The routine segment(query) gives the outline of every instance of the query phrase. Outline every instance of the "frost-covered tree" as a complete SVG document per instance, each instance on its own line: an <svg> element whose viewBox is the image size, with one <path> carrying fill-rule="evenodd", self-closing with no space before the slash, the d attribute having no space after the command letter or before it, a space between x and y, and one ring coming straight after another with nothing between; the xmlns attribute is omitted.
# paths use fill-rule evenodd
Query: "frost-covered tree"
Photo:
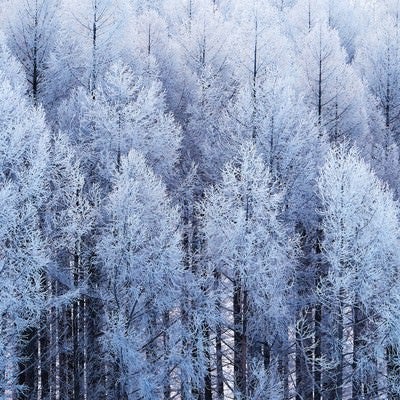
<svg viewBox="0 0 400 400"><path fill-rule="evenodd" d="M398 209L392 194L363 161L354 149L346 150L344 145L330 151L318 183L322 204L322 228L324 236L322 244L323 258L328 268L319 288L319 295L322 300L324 316L323 355L320 361L323 371L323 385L320 389L327 399L341 398L350 392L353 399L376 398L382 389L379 385L378 377L381 371L378 366L386 357L385 342L392 349L391 345L380 325L386 323L385 306L391 302L393 279L397 276L399 256L398 251L399 230ZM395 363L396 351L389 350L388 363L388 372L390 375L390 363Z"/></svg>
<svg viewBox="0 0 400 400"><path fill-rule="evenodd" d="M231 46L231 27L223 17L219 10L215 8L210 0L181 0L175 1L165 1L164 10L164 18L171 36L169 51L176 55L174 64L167 70L173 72L165 84L169 91L169 96L174 96L172 106L179 120L187 118L185 114L196 103L198 92L198 81L202 79L207 69L211 69L217 77L222 77L228 86L232 79L233 73L230 67L233 50ZM189 139L196 139L196 132L188 131ZM159 59L164 60L167 55L162 55Z"/></svg>
<svg viewBox="0 0 400 400"><path fill-rule="evenodd" d="M72 2L72 8L69 2L66 6L66 11L71 15L67 20L68 23L73 23L80 34L77 38L77 43L81 53L78 60L82 63L77 65L77 69L70 71L74 74L79 73L83 74L83 76L76 77L84 87L88 88L90 93L94 96L97 88L98 80L102 74L112 61L113 49L111 45L111 41L115 33L117 21L116 18L115 7L110 0L90 0L77 3ZM76 60L72 62L76 63Z"/></svg>
<svg viewBox="0 0 400 400"><path fill-rule="evenodd" d="M170 180L173 173L173 168L178 159L181 137L180 129L173 117L167 110L162 89L160 82L156 81L145 84L139 79L127 65L119 62L111 67L104 77L102 85L98 87L95 98L89 93L82 89L78 89L72 96L60 109L61 126L71 135L72 143L85 147L87 151L83 161L90 179L96 181L106 187L110 184L112 170L119 165L121 156L127 154L130 149L135 149L143 154L158 174Z"/></svg>
<svg viewBox="0 0 400 400"><path fill-rule="evenodd" d="M231 384L236 398L250 395L256 390L250 370L253 363L264 360L264 365L268 374L272 373L274 364L284 355L287 344L287 326L290 316L289 304L290 286L292 278L296 245L289 237L279 219L282 201L282 195L274 184L268 169L252 145L246 144L241 147L238 157L224 167L221 184L206 192L205 200L203 205L204 221L202 230L206 244L206 253L215 271L220 299L217 311L225 330L231 325L233 340L233 352L227 359L233 359L234 378ZM223 304L228 304L231 311L227 311ZM282 374L282 382L287 378Z"/></svg>
<svg viewBox="0 0 400 400"><path fill-rule="evenodd" d="M379 21L379 25L375 24L373 26L363 38L357 52L355 63L357 68L366 82L374 96L378 99L381 111L384 117L385 127L391 131L398 143L400 128L400 96L398 74L400 67L399 50L400 52L400 28L398 22L393 17L386 15Z"/></svg>
<svg viewBox="0 0 400 400"><path fill-rule="evenodd" d="M54 47L57 33L57 8L59 4L58 0L29 0L25 1L18 1L13 10L13 15L10 24L10 43L12 51L23 67L25 71L29 93L32 98L34 104L38 105L45 94L44 84L46 79L46 71L50 56L50 54Z"/></svg>
<svg viewBox="0 0 400 400"><path fill-rule="evenodd" d="M38 373L41 369L41 356L36 357L38 335L40 331L40 319L45 303L45 290L43 280L48 264L47 244L41 230L43 204L45 197L45 178L48 144L48 133L44 120L43 114L27 104L19 91L14 89L7 80L5 75L0 69L0 92L1 104L0 129L0 163L1 233L0 262L2 298L0 305L2 317L0 335L2 359L0 384L7 396L15 396L17 392L24 389L32 391L44 383Z"/></svg>
<svg viewBox="0 0 400 400"><path fill-rule="evenodd" d="M49 88L46 88L47 95L44 100L53 120L57 125L57 107L79 87L83 87L94 97L97 86L101 81L104 74L107 69L117 57L120 47L116 44L121 42L121 35L126 32L123 28L124 17L128 17L124 6L127 2L121 0L114 2L107 0L98 0L72 1L54 0L59 2L57 9L60 16L57 36L52 50L49 55L47 77L49 81Z"/></svg>
<svg viewBox="0 0 400 400"><path fill-rule="evenodd" d="M253 141L259 150L274 180L285 188L283 217L288 229L299 232L303 237L304 262L299 265L298 283L297 289L300 293L297 306L300 314L303 306L312 307L311 290L305 289L310 287L310 281L314 282L315 268L313 264L316 242L316 229L318 216L315 212L317 201L315 196L314 183L319 163L325 152L326 144L325 131L318 129L318 120L314 113L309 110L302 97L293 87L295 83L287 75L288 64L279 58L280 52L274 48L269 51L276 51L277 56L272 58L261 40L257 54L257 68L249 81L245 81L239 86L236 97L227 108L225 114L220 123L219 150L226 158L231 157L237 147L245 140ZM300 382L300 375L305 372L305 368L297 367L299 371L297 377ZM299 360L304 359L302 350L299 354ZM289 51L290 46L286 39L286 47ZM265 35L263 28L259 27L260 31ZM309 382L303 386L310 386ZM278 37L283 38L281 33Z"/></svg>
<svg viewBox="0 0 400 400"><path fill-rule="evenodd" d="M195 89L195 98L192 104L188 107L187 111L189 116L187 125L184 136L183 145L188 164L195 162L202 182L201 186L206 186L208 183L217 181L220 177L221 170L223 165L229 157L229 138L225 121L223 117L226 112L229 105L229 100L232 95L232 87L227 85L222 76L210 66L206 66L203 70L197 82ZM226 150L225 156L220 155Z"/></svg>
<svg viewBox="0 0 400 400"><path fill-rule="evenodd" d="M46 357L48 369L52 372L49 377L49 393L57 398L69 398L78 399L85 387L82 383L87 375L87 355L83 350L86 331L82 322L87 316L87 308L81 296L86 290L89 277L82 268L87 256L87 251L84 247L84 239L92 232L94 220L94 209L91 205L95 199L95 193L86 192L84 175L81 170L77 156L68 140L67 136L63 134L53 134L49 155L48 174L46 178L49 190L46 200L45 211L46 215L44 228L51 252L51 265L47 284L49 300L48 302L49 312L46 317L48 335L49 349L46 353Z"/></svg>
<svg viewBox="0 0 400 400"><path fill-rule="evenodd" d="M167 196L165 186L146 164L143 156L132 150L127 156L122 158L120 168L116 172L113 190L110 195L106 209L108 216L103 235L97 247L102 268L107 279L107 288L105 294L107 319L105 336L102 341L111 358L110 365L110 386L114 386L111 394L112 398L139 398L152 399L161 398L172 390L173 376L180 350L177 329L179 325L179 294L182 278L180 236L178 227L179 219L177 211L171 204Z"/></svg>
<svg viewBox="0 0 400 400"><path fill-rule="evenodd" d="M336 141L345 139L354 140L365 132L367 124L364 87L351 65L346 64L346 54L340 43L338 33L323 23L319 23L304 38L300 45L299 68L296 85L304 97L306 102L317 117L320 127L326 131L332 141Z"/></svg>
<svg viewBox="0 0 400 400"><path fill-rule="evenodd" d="M379 100L371 93L368 96L368 128L364 135L359 138L358 143L363 157L373 168L379 178L388 183L391 189L398 196L398 181L397 166L400 160L398 144L393 131L385 125L385 120Z"/></svg>
<svg viewBox="0 0 400 400"><path fill-rule="evenodd" d="M253 141L259 150L274 180L285 187L285 200L287 217L295 226L297 222L310 220L314 211L315 197L312 192L312 187L320 157L324 154L326 146L326 139L317 128L317 121L312 113L308 110L301 97L297 96L289 86L291 81L283 78L278 71L271 69L267 78L261 79L257 86L257 96L254 100L252 88L242 87L238 94L237 99L228 109L220 128L222 130L225 123L229 130L226 134L225 143L220 143L221 151L227 149L228 157L235 152L235 148L244 140ZM304 212L309 215L300 215Z"/></svg>

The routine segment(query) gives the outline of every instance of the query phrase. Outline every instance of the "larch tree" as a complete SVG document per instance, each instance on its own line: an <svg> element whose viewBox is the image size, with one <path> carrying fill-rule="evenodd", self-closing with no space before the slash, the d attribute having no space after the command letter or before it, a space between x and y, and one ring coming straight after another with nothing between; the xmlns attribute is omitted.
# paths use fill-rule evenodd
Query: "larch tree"
<svg viewBox="0 0 400 400"><path fill-rule="evenodd" d="M398 248L399 232L398 209L397 203L393 199L393 195L362 160L354 149L347 150L344 145L331 150L318 182L322 205L321 213L323 218L322 227L324 238L322 244L323 259L326 263L328 271L319 288L319 294L326 312L324 353L320 361L324 366L322 391L324 398L331 399L344 398L350 394L352 399L377 398L385 388L379 386L378 376L381 372L378 365L387 358L387 370L393 386L395 366L398 347L385 338L389 334L381 329L381 324L386 325L385 309L392 295L393 279L398 275Z"/></svg>
<svg viewBox="0 0 400 400"><path fill-rule="evenodd" d="M100 184L105 190L110 183L112 171L120 162L121 156L127 154L131 148L143 153L156 173L171 181L173 168L178 159L181 140L181 131L172 114L167 111L161 83L157 81L144 82L134 74L130 67L120 61L113 64L102 78L102 85L98 84L94 100L91 94L80 88L75 91L69 100L64 103L60 109L60 125L64 130L70 132L72 144L83 146L87 149L83 162L89 179Z"/></svg>
<svg viewBox="0 0 400 400"><path fill-rule="evenodd" d="M259 150L274 180L285 188L283 216L287 227L293 232L299 232L304 239L302 242L304 251L303 262L299 264L299 273L297 277L299 296L297 304L292 311L300 315L301 320L306 315L311 318L314 301L312 297L314 290L309 290L311 281L315 282L315 252L318 217L315 211L317 200L313 189L318 165L326 150L326 138L325 131L318 128L318 120L314 113L309 110L302 96L293 89L293 82L288 71L292 71L290 64L291 47L284 35L276 31L268 31L267 27L258 26L261 37L272 40L278 38L284 43L288 54L282 55L282 49L264 46L265 40L261 40L257 51L253 55L257 57L253 72L238 89L235 98L228 107L220 125L222 131L225 135L220 151L228 158L234 154L235 148L246 139L254 142ZM312 357L305 358L304 348L308 347L311 352L312 344L306 345L308 333L298 330L297 345L298 343L297 378L301 382L305 390L313 385L306 378L307 372L312 370L304 367L303 362L312 364Z"/></svg>
<svg viewBox="0 0 400 400"><path fill-rule="evenodd" d="M217 289L222 296L217 313L221 315L224 330L231 331L233 338L233 352L228 358L233 360L231 367L234 371L233 381L229 383L236 399L245 398L257 390L258 384L255 372L258 368L265 368L265 374L270 377L269 383L279 381L283 393L285 376L283 370L278 368L280 356L287 345L287 332L290 315L287 302L293 280L293 270L296 245L290 238L279 219L282 195L274 184L270 173L253 145L246 144L242 146L237 157L224 168L221 184L206 192L205 200L203 204L204 220L202 231L206 242L207 256L221 278ZM282 374L278 380L276 374L279 370ZM267 390L277 390L275 386Z"/></svg>
<svg viewBox="0 0 400 400"><path fill-rule="evenodd" d="M1 302L2 318L1 338L3 359L1 384L7 398L15 396L25 390L30 393L46 384L40 349L41 316L45 305L46 295L43 281L49 261L47 244L41 229L43 205L46 190L45 177L49 137L42 112L36 110L26 102L7 80L5 75L0 70L0 93L2 108L0 120L0 185L2 204L1 262L2 292L4 296Z"/></svg>
<svg viewBox="0 0 400 400"><path fill-rule="evenodd" d="M10 45L13 53L23 67L25 71L29 93L35 106L40 104L46 90L44 85L46 78L46 71L51 52L55 44L57 31L57 8L59 5L58 0L29 0L19 2L10 22Z"/></svg>
<svg viewBox="0 0 400 400"><path fill-rule="evenodd" d="M104 74L107 69L117 57L120 46L112 45L121 42L117 32L124 33L121 14L117 12L121 6L108 0L66 1L60 0L57 9L60 16L58 20L58 34L52 50L49 55L47 75L49 86L44 100L53 123L57 126L57 108L79 87L84 87L94 99L97 86L101 81Z"/></svg>
<svg viewBox="0 0 400 400"><path fill-rule="evenodd" d="M347 56L341 45L337 31L330 28L323 22L314 27L301 43L301 48L298 66L299 72L297 79L298 89L304 96L305 101L318 118L319 126L327 132L331 141L341 141L345 139L354 140L367 130L367 119L365 105L365 96L363 84L356 74L352 66L347 64L346 60Z"/></svg>
<svg viewBox="0 0 400 400"><path fill-rule="evenodd" d="M111 40L116 31L116 25L118 22L116 19L115 8L109 0L92 0L75 4L75 9L72 9L71 21L74 21L78 31L81 33L81 40L78 42L83 53L83 63L85 64L80 66L84 72L83 78L87 81L81 82L87 88L94 98L98 80L102 74L112 61L113 52L111 46Z"/></svg>
<svg viewBox="0 0 400 400"><path fill-rule="evenodd" d="M357 142L364 160L370 164L379 178L388 183L391 189L398 196L398 185L397 166L400 162L399 149L398 144L395 138L394 132L386 127L385 121L380 102L372 93L368 93L368 128L364 135L361 136Z"/></svg>
<svg viewBox="0 0 400 400"><path fill-rule="evenodd" d="M221 132L218 126L219 118L235 88L231 59L232 55L229 26L214 3L208 0L192 1L179 1L178 14L173 1L167 4L167 22L172 26L175 39L178 45L179 62L185 73L183 79L180 73L176 76L177 82L175 87L180 89L181 81L185 80L182 95L182 110L177 111L183 122L182 156L180 162L184 183L182 187L184 195L179 197L183 213L186 276L191 280L197 281L199 285L189 285L187 302L193 303L192 307L183 304L186 325L193 332L186 341L186 352L192 352L192 362L199 371L200 379L191 379L192 389L185 388L186 393L192 391L192 397L209 400L212 396L212 370L212 355L221 344L220 333L211 328L212 311L208 313L208 302L196 300L208 296L209 281L213 280L213 272L200 263L204 249L199 234L200 216L195 204L203 198L206 186L220 175L220 169L225 161L217 156L220 148L219 143ZM196 170L196 185L185 186ZM219 383L218 390L220 397L221 387ZM214 334L217 340L214 346Z"/></svg>
<svg viewBox="0 0 400 400"><path fill-rule="evenodd" d="M45 211L46 215L44 230L51 250L51 264L49 268L48 287L49 296L47 322L49 350L46 354L48 370L52 372L49 378L49 394L51 398L60 399L64 398L79 399L84 392L82 383L87 379L87 355L82 350L84 341L86 337L83 321L85 317L82 295L86 292L89 276L84 274L82 267L84 248L84 239L91 233L95 219L93 204L97 194L86 190L84 176L80 166L78 157L66 135L58 133L52 136L47 179L49 190L46 201Z"/></svg>
<svg viewBox="0 0 400 400"><path fill-rule="evenodd" d="M386 15L382 17L384 21L380 20L378 26L374 24L374 30L370 29L366 36L363 39L358 49L355 61L355 64L361 75L365 80L373 95L378 99L381 111L384 117L385 126L394 136L397 143L399 143L400 115L400 93L399 88L398 73L400 66L399 52L400 48L400 30L399 23L391 16Z"/></svg>
<svg viewBox="0 0 400 400"><path fill-rule="evenodd" d="M106 351L110 353L110 386L113 387L112 398L133 398L137 397L147 399L170 398L175 376L179 367L177 361L180 357L179 336L175 336L179 325L179 293L182 282L182 259L181 240L178 227L179 221L177 209L172 206L167 196L165 186L146 164L144 157L135 151L122 158L120 167L116 172L113 189L110 195L106 209L107 221L98 248L99 260L107 280L106 294L107 330L103 339Z"/></svg>
<svg viewBox="0 0 400 400"><path fill-rule="evenodd" d="M83 237L78 237L73 256L74 283L80 286L84 281L87 287L85 292L81 292L80 298L74 301L71 311L70 321L72 325L69 329L73 346L73 353L71 359L73 398L98 398L104 395L106 388L106 383L99 384L106 369L101 360L102 355L100 339L103 322L102 304L99 294L102 279L100 271L95 264L95 248L98 237L99 213L99 201L107 190L96 169L97 165L93 147L94 137L99 131L94 117L88 118L86 126L81 119L85 111L93 115L99 104L96 100L97 89L105 71L110 64L115 53L111 52L110 43L116 28L116 21L113 4L106 0L61 3L61 9L64 13L61 30L73 28L72 43L73 52L68 52L69 46L61 41L59 50L52 55L51 69L58 81L56 85L59 91L66 92L65 98L58 102L58 110L53 112L55 127L60 127L69 137L73 147L79 146L81 156L79 160L85 181L82 194L83 198L90 198L92 193L96 194L89 200L96 218L91 228ZM63 56L63 63L57 63L53 61L64 49L68 49ZM67 125L58 119L58 113L62 113ZM79 102L72 103L78 96ZM107 114L103 108L102 113ZM70 104L68 109L65 104Z"/></svg>

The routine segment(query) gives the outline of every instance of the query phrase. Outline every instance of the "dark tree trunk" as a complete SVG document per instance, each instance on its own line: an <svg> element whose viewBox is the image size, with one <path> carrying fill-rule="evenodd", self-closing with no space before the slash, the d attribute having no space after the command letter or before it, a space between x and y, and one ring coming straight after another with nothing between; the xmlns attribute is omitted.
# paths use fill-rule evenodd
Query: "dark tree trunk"
<svg viewBox="0 0 400 400"><path fill-rule="evenodd" d="M40 330L38 339L39 339L40 350L39 361L39 366L40 380L37 381L40 386L38 389L40 396L38 395L39 400L48 399L50 390L49 379L49 360L50 354L49 343L49 334L47 322L47 318L43 317L42 321L42 325Z"/></svg>
<svg viewBox="0 0 400 400"><path fill-rule="evenodd" d="M314 400L321 400L321 388L322 378L320 362L322 354L322 333L321 335L322 327L322 304L316 304L315 308L314 323L315 327L314 352L314 367L313 365L314 371Z"/></svg>
<svg viewBox="0 0 400 400"><path fill-rule="evenodd" d="M388 389L387 396L388 400L399 400L400 398L399 381L400 383L400 363L399 359L400 355L399 349L394 345L389 345L386 350L387 366L387 377L389 382L388 385Z"/></svg>
<svg viewBox="0 0 400 400"><path fill-rule="evenodd" d="M234 333L234 380L235 398L242 400L246 398L247 392L247 344L246 340L247 316L245 315L247 310L247 295L241 284L239 275L237 276L234 285L233 303Z"/></svg>
<svg viewBox="0 0 400 400"><path fill-rule="evenodd" d="M168 312L165 312L163 316L163 324L165 328L164 330L163 337L163 349L166 368L169 368L168 361L167 363L169 352L170 352L169 345L169 337L167 327L169 326L170 322L170 317ZM165 378L164 386L163 391L164 396L164 400L169 400L171 397L171 388L170 375L168 370L167 370Z"/></svg>
<svg viewBox="0 0 400 400"><path fill-rule="evenodd" d="M299 318L296 334L296 385L297 391L296 400L311 399L313 398L313 383L312 379L313 369L313 341L311 333L311 328L313 324L313 320L312 309L308 308L304 308L301 312L301 316Z"/></svg>
<svg viewBox="0 0 400 400"><path fill-rule="evenodd" d="M24 341L24 345L22 349L21 356L22 359L19 366L20 372L19 379L19 383L27 389L22 393L22 392L18 394L18 400L22 400L32 398L36 396L35 391L37 379L38 353L38 328L32 327L26 330L23 335Z"/></svg>
<svg viewBox="0 0 400 400"><path fill-rule="evenodd" d="M205 324L203 328L204 344L206 354L205 354L207 365L207 373L204 380L204 400L212 400L213 396L212 387L212 362L210 352L210 330L208 324Z"/></svg>
<svg viewBox="0 0 400 400"><path fill-rule="evenodd" d="M340 301L338 312L337 336L338 350L338 362L335 373L336 400L342 400L343 396L343 371L344 365L343 350L344 328L343 302L344 301ZM343 292L343 290L340 291Z"/></svg>
<svg viewBox="0 0 400 400"><path fill-rule="evenodd" d="M215 341L216 351L216 392L218 400L224 400L224 379L223 362L222 339L222 330L221 321L218 321L216 328L216 337ZM218 291L221 277L219 272L215 271L214 274L215 290ZM216 309L219 316L221 312L221 306L219 298L216 303Z"/></svg>
<svg viewBox="0 0 400 400"><path fill-rule="evenodd" d="M366 383L358 373L358 367L362 357L366 356L365 351L366 342L362 334L365 333L365 329L366 325L365 315L362 309L362 305L357 301L353 308L353 324L354 322L353 331L354 338L353 351L353 374L352 391L354 400L360 400L364 399Z"/></svg>
<svg viewBox="0 0 400 400"><path fill-rule="evenodd" d="M234 390L239 394L243 393L243 374L241 362L242 342L242 313L241 294L240 277L234 283L233 303L234 335ZM237 399L237 396L234 397Z"/></svg>

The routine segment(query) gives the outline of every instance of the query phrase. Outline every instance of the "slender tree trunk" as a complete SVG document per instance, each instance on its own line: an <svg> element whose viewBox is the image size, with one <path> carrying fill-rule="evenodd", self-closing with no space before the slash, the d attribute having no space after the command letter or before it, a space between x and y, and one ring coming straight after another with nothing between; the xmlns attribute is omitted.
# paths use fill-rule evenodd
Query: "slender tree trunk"
<svg viewBox="0 0 400 400"><path fill-rule="evenodd" d="M37 394L38 400L47 399L49 398L50 387L49 380L49 365L51 358L50 336L51 312L49 316L46 311L42 316L39 322L38 337L38 361ZM43 274L42 290L48 299L51 295L51 284L48 278Z"/></svg>
<svg viewBox="0 0 400 400"><path fill-rule="evenodd" d="M367 382L367 386L365 390L366 397L364 398L367 400L373 400L379 398L379 380L380 366L378 365L378 361L376 356L372 350L370 355L368 354L372 366L372 370L368 377ZM370 332L374 332L376 329L375 321L369 320L367 323L367 327L366 329Z"/></svg>
<svg viewBox="0 0 400 400"><path fill-rule="evenodd" d="M194 204L196 204L196 195L192 186L187 189L189 195L184 202L184 212L183 221L185 228L183 236L183 247L185 251L184 263L186 272L191 277L188 279L196 279L198 272L196 260L196 255L200 247L198 235L197 220L194 208ZM182 322L189 334L183 341L183 348L184 356L191 358L190 362L194 366L194 370L198 369L199 357L198 340L204 340L204 333L202 328L198 329L194 325L194 321L193 314L196 310L197 305L192 297L192 292L186 292L184 298L181 308L182 316ZM181 375L181 395L183 400L192 399L202 400L203 394L199 386L204 386L204 382L198 382L197 377L189 376L186 373Z"/></svg>
<svg viewBox="0 0 400 400"><path fill-rule="evenodd" d="M164 312L163 319L164 331L162 336L163 340L163 350L166 369L166 374L164 382L164 386L163 390L164 400L170 400L171 396L171 384L169 371L168 358L170 351L169 346L169 341L168 328L170 321L170 317L168 312Z"/></svg>
<svg viewBox="0 0 400 400"><path fill-rule="evenodd" d="M343 356L342 346L343 344L343 310L341 300L336 305L332 305L333 308L325 309L322 320L323 323L322 346L324 357L327 361L328 365L322 365L323 370L322 381L322 400L341 400L342 386ZM331 364L337 364L332 367Z"/></svg>
<svg viewBox="0 0 400 400"><path fill-rule="evenodd" d="M317 300L314 310L314 341L313 345L314 349L313 366L314 375L313 390L314 400L321 400L322 382L322 372L321 368L323 335L322 330L323 311L322 304ZM314 290L316 289L326 274L321 258L321 253L322 231L317 230L315 250L316 256L316 274L314 282ZM322 92L320 92L319 97L322 98ZM321 64L319 68L322 68Z"/></svg>
<svg viewBox="0 0 400 400"><path fill-rule="evenodd" d="M48 399L49 393L49 367L48 363L49 353L49 339L47 327L47 319L45 315L42 319L42 325L38 333L39 344L38 351L38 358L39 362L38 369L37 396L38 400Z"/></svg>
<svg viewBox="0 0 400 400"><path fill-rule="evenodd" d="M32 85L32 94L34 106L37 107L38 105L38 92L39 80L38 57L38 13L39 13L37 1L35 5L34 28L34 40L32 52L32 58L33 66L31 87Z"/></svg>
<svg viewBox="0 0 400 400"><path fill-rule="evenodd" d="M362 309L360 302L356 302L353 308L353 319L354 323L353 330L353 374L352 391L354 400L360 400L364 399L366 382L364 382L359 375L357 370L360 362L363 356L367 356L365 353L366 340L363 337L363 333L365 333L365 315Z"/></svg>
<svg viewBox="0 0 400 400"><path fill-rule="evenodd" d="M61 361L62 369L61 367L62 375L62 388L61 392L63 397L70 399L74 399L74 392L73 369L73 348L74 326L73 327L74 315L73 311L74 309L73 304L66 307L63 313L63 325L64 333L63 337L64 347L62 354Z"/></svg>
<svg viewBox="0 0 400 400"><path fill-rule="evenodd" d="M234 335L234 381L235 399L240 399L240 396L243 392L243 374L241 362L242 344L242 307L241 300L242 296L241 292L240 277L237 277L234 283L233 302Z"/></svg>
<svg viewBox="0 0 400 400"><path fill-rule="evenodd" d="M247 333L248 323L249 307L248 294L247 289L243 289L242 312L242 330L241 359L242 387L241 391L243 395L243 398L247 398L248 393L247 386L247 369L248 347L248 337L247 339L248 331Z"/></svg>
<svg viewBox="0 0 400 400"><path fill-rule="evenodd" d="M72 331L73 352L72 357L72 371L73 393L73 399L78 400L81 398L81 394L80 375L81 371L80 354L79 338L80 316L80 309L81 304L80 300L75 300L72 305L71 321ZM79 246L77 242L73 263L73 275L74 285L77 287L80 281L80 265Z"/></svg>
<svg viewBox="0 0 400 400"><path fill-rule="evenodd" d="M297 326L296 335L296 385L297 391L296 400L311 399L313 398L313 383L312 379L313 371L312 369L313 365L313 340L311 331L313 324L312 308L305 307L300 311L300 315Z"/></svg>
<svg viewBox="0 0 400 400"><path fill-rule="evenodd" d="M337 335L338 349L338 363L336 368L335 377L336 400L342 400L343 396L343 372L344 364L343 349L344 329L344 325L343 304L342 297L343 289L341 289L340 302L338 313Z"/></svg>
<svg viewBox="0 0 400 400"><path fill-rule="evenodd" d="M307 232L303 224L299 223L296 229L301 239L301 246L304 256L304 260L300 265L296 275L298 304L296 330L296 357L295 361L296 377L296 400L313 399L313 384L314 360L313 358L314 354L314 335L315 329L312 302L313 304L314 287L307 283L314 280L314 276L317 272L313 260L313 247L309 243Z"/></svg>
<svg viewBox="0 0 400 400"><path fill-rule="evenodd" d="M268 371L270 367L271 357L271 348L269 344L267 343L266 342L263 346L263 355L264 367L266 371Z"/></svg>
<svg viewBox="0 0 400 400"><path fill-rule="evenodd" d="M247 339L246 341L247 317L245 314L247 309L247 294L242 286L239 274L237 274L234 284L233 304L234 334L234 381L235 399L239 399L242 400L246 398L247 394Z"/></svg>
<svg viewBox="0 0 400 400"><path fill-rule="evenodd" d="M93 0L93 10L92 33L92 67L90 81L89 85L90 91L92 95L94 101L96 96L97 82L97 72L98 67L97 52L97 37L98 33L97 31L98 25L97 27L98 21L98 5L97 0Z"/></svg>
<svg viewBox="0 0 400 400"><path fill-rule="evenodd" d="M286 351L281 352L281 353L279 357L279 370L281 379L283 383L283 400L289 400L289 371L288 356ZM287 343L284 342L280 344L280 348L283 349L287 347Z"/></svg>
<svg viewBox="0 0 400 400"><path fill-rule="evenodd" d="M212 400L213 396L212 387L212 361L210 351L211 342L210 337L210 331L209 327L206 322L203 328L204 343L205 351L205 356L207 364L207 372L204 381L204 400Z"/></svg>
<svg viewBox="0 0 400 400"><path fill-rule="evenodd" d="M316 304L314 314L314 328L315 332L314 347L314 381L313 385L314 389L314 400L321 400L321 390L322 378L320 362L322 354L322 304Z"/></svg>
<svg viewBox="0 0 400 400"><path fill-rule="evenodd" d="M224 378L223 361L222 338L222 331L221 320L218 320L216 327L216 337L215 341L216 351L216 391L218 400L224 400ZM218 292L220 283L221 277L219 272L215 270L214 275L214 290ZM217 293L218 298L216 304L216 310L219 316L221 312L221 303L219 298L219 294Z"/></svg>
<svg viewBox="0 0 400 400"><path fill-rule="evenodd" d="M24 343L21 354L21 361L19 367L20 371L19 378L19 384L25 386L25 391L18 394L18 400L22 400L30 398L34 395L36 386L37 378L37 373L38 359L37 355L38 343L38 329L35 327L30 327L23 333Z"/></svg>
<svg viewBox="0 0 400 400"><path fill-rule="evenodd" d="M386 350L387 366L387 373L388 385L387 400L400 400L399 380L400 382L400 361L399 363L400 355L399 348L395 345L389 345Z"/></svg>
<svg viewBox="0 0 400 400"><path fill-rule="evenodd" d="M252 138L253 142L256 142L258 132L257 131L257 126L255 122L257 114L257 85L258 63L258 21L256 15L255 20L255 36L254 40L253 59L253 73L252 80L253 86L252 90L253 104L253 113L252 117L253 121Z"/></svg>
<svg viewBox="0 0 400 400"><path fill-rule="evenodd" d="M61 349L64 344L64 338L62 334L62 311L56 308L54 311L54 334L52 335L53 339L53 344L55 348L55 353L53 361L54 375L54 390L53 394L52 399L57 400L61 400L62 396L61 392L62 374L61 370L63 365L62 353ZM60 296L58 282L54 282L54 292L55 296Z"/></svg>
<svg viewBox="0 0 400 400"><path fill-rule="evenodd" d="M104 307L98 290L101 286L102 278L101 274L94 261L96 257L93 251L86 260L87 266L83 268L84 274L84 281L90 283L91 296L87 295L83 296L83 319L82 323L83 349L83 376L82 391L84 400L100 400L105 399L107 390L104 378L106 369L103 360L104 354L101 342L104 327L103 325ZM94 249L93 237L97 237L96 232L92 232L90 238L83 239L89 241L88 248Z"/></svg>

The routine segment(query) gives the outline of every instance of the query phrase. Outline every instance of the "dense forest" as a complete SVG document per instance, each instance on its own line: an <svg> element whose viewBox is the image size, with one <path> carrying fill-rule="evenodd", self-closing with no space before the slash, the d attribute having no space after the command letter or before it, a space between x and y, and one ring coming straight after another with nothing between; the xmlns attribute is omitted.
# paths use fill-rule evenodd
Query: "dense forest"
<svg viewBox="0 0 400 400"><path fill-rule="evenodd" d="M400 0L0 0L0 400L357 400L400 400L400 21Z"/></svg>

